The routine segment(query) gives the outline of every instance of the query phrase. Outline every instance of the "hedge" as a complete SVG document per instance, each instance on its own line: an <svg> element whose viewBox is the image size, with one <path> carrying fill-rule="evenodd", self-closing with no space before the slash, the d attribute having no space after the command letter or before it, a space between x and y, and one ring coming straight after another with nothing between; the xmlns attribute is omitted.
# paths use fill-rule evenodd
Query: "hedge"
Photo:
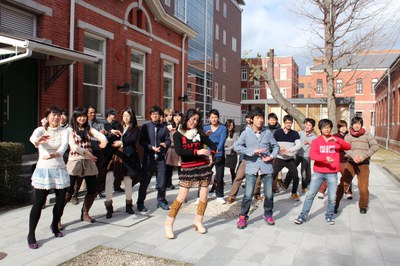
<svg viewBox="0 0 400 266"><path fill-rule="evenodd" d="M21 176L21 170L22 156L24 153L24 145L21 143L4 142L0 142L0 206L19 204L27 202L30 199L29 188L23 184L23 179Z"/></svg>

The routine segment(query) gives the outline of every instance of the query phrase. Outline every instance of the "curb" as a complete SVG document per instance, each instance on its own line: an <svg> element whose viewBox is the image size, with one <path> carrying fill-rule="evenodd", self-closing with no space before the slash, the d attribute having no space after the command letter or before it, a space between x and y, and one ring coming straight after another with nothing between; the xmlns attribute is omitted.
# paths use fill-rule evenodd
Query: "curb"
<svg viewBox="0 0 400 266"><path fill-rule="evenodd" d="M394 178L400 183L400 177L399 177L386 167L385 166L381 166L386 172Z"/></svg>

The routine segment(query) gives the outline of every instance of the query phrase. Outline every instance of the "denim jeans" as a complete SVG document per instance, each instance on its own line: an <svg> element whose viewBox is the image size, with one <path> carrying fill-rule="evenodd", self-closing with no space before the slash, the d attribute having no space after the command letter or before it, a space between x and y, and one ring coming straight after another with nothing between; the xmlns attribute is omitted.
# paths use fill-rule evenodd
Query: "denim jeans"
<svg viewBox="0 0 400 266"><path fill-rule="evenodd" d="M262 174L261 177L264 187L264 197L265 195L264 204L264 216L272 216L273 212L274 203L273 202L273 198L272 187L273 181L272 174ZM257 175L252 175L246 174L244 197L242 202L241 211L241 215L247 215L249 211L251 205L253 194L255 184L257 179Z"/></svg>
<svg viewBox="0 0 400 266"><path fill-rule="evenodd" d="M304 220L307 219L309 213L313 203L315 197L318 192L318 190L324 180L326 180L328 185L328 200L327 211L325 215L326 217L333 218L333 215L335 206L337 186L337 173L324 173L314 172L311 178L310 189L307 193L305 201L300 215Z"/></svg>

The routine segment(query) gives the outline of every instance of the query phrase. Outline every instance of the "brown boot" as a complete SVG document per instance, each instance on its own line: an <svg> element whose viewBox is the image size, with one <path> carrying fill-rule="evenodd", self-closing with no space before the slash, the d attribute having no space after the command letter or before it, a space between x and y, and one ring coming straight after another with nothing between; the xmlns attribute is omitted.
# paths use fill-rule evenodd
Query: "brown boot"
<svg viewBox="0 0 400 266"><path fill-rule="evenodd" d="M168 215L164 226L166 238L171 239L175 238L173 230L173 226L175 218L182 204L182 203L177 200L174 200L174 201L170 207L169 215Z"/></svg>
<svg viewBox="0 0 400 266"><path fill-rule="evenodd" d="M197 231L202 234L206 233L206 229L204 228L202 223L204 215L207 205L207 200L206 202L200 201L198 205L197 214L194 221L194 227L195 231Z"/></svg>
<svg viewBox="0 0 400 266"><path fill-rule="evenodd" d="M105 201L104 203L107 211L106 216L107 220L108 219L112 218L113 208L113 204L112 206L113 201L111 200L109 201Z"/></svg>
<svg viewBox="0 0 400 266"><path fill-rule="evenodd" d="M85 197L83 205L81 212L81 221L85 221L90 223L94 223L96 220L90 217L88 211L89 213L90 207L91 207L96 196L96 194L87 194Z"/></svg>
<svg viewBox="0 0 400 266"><path fill-rule="evenodd" d="M126 212L130 214L134 214L134 212L132 208L132 199L130 200L126 200Z"/></svg>

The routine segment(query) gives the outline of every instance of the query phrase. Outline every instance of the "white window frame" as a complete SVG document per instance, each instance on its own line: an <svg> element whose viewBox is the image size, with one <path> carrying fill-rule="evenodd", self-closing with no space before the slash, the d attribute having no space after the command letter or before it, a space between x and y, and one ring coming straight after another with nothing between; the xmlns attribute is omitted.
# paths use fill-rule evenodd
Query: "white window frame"
<svg viewBox="0 0 400 266"><path fill-rule="evenodd" d="M246 69L241 69L241 81L247 81L248 77L248 70Z"/></svg>
<svg viewBox="0 0 400 266"><path fill-rule="evenodd" d="M146 54L142 52L132 49L131 50L131 54L135 54L141 56L142 58L142 62L144 63L140 64L135 62L130 61L130 68L133 69L138 70L142 72L142 81L140 85L142 86L142 90L132 92L131 98L135 96L140 97L139 102L140 100L140 105L138 106L136 111L134 108L137 118L141 119L145 119L145 105L146 85L145 81L146 79ZM133 103L132 98L131 100L131 106Z"/></svg>
<svg viewBox="0 0 400 266"><path fill-rule="evenodd" d="M221 92L222 96L222 100L225 101L226 99L226 86L224 85L222 85L222 94Z"/></svg>
<svg viewBox="0 0 400 266"><path fill-rule="evenodd" d="M371 95L375 95L376 91L375 93L375 87L378 81L378 79L376 78L372 78L371 81Z"/></svg>
<svg viewBox="0 0 400 266"><path fill-rule="evenodd" d="M11 34L22 34L27 36L36 37L37 35L37 16L33 14L14 7L2 4L0 4L1 14L3 23L5 21L9 23L7 24L11 24L16 27L14 28L8 28L4 25L0 25L0 26L12 31ZM24 16L28 19L32 19L32 30L31 34L30 34L17 29L21 29L21 24L22 22L18 20L20 18L15 18L15 16L12 12L20 14L22 16ZM11 21L5 20L10 17Z"/></svg>
<svg viewBox="0 0 400 266"><path fill-rule="evenodd" d="M169 7L170 7L171 3L171 0L165 0L165 5Z"/></svg>
<svg viewBox="0 0 400 266"><path fill-rule="evenodd" d="M254 100L259 100L260 98L260 89L258 88L256 89L254 89Z"/></svg>
<svg viewBox="0 0 400 266"><path fill-rule="evenodd" d="M220 9L219 5L220 7L220 2L221 1L217 0L216 1L215 5L216 11L219 11Z"/></svg>
<svg viewBox="0 0 400 266"><path fill-rule="evenodd" d="M219 54L217 53L215 53L215 61L214 59L215 63L214 65L215 69L218 69L219 67Z"/></svg>
<svg viewBox="0 0 400 266"><path fill-rule="evenodd" d="M287 68L285 67L281 67L280 70L280 80L287 80Z"/></svg>
<svg viewBox="0 0 400 266"><path fill-rule="evenodd" d="M222 71L225 72L226 72L226 59L224 56L222 59Z"/></svg>
<svg viewBox="0 0 400 266"><path fill-rule="evenodd" d="M241 100L247 100L248 96L247 98L248 95L247 94L247 89L245 88L243 89L241 89Z"/></svg>
<svg viewBox="0 0 400 266"><path fill-rule="evenodd" d="M237 39L234 37L232 37L232 50L235 52L237 52Z"/></svg>
<svg viewBox="0 0 400 266"><path fill-rule="evenodd" d="M317 79L316 92L317 95L319 95L323 94L323 80L321 79Z"/></svg>
<svg viewBox="0 0 400 266"><path fill-rule="evenodd" d="M337 79L336 81L335 94L342 95L343 93L343 81L341 79Z"/></svg>
<svg viewBox="0 0 400 266"><path fill-rule="evenodd" d="M218 99L218 95L219 85L217 82L215 82L214 87L214 96L213 94L214 98L214 99Z"/></svg>
<svg viewBox="0 0 400 266"><path fill-rule="evenodd" d="M223 17L226 18L227 18L227 5L224 1L223 3Z"/></svg>
<svg viewBox="0 0 400 266"><path fill-rule="evenodd" d="M286 93L287 95L287 89L285 88L280 88L280 92L283 97L286 98L287 97Z"/></svg>
<svg viewBox="0 0 400 266"><path fill-rule="evenodd" d="M361 95L363 94L363 80L361 78L357 78L356 81L356 94ZM360 81L362 82L359 82Z"/></svg>
<svg viewBox="0 0 400 266"><path fill-rule="evenodd" d="M216 22L215 29L215 36L216 40L219 40L219 26Z"/></svg>
<svg viewBox="0 0 400 266"><path fill-rule="evenodd" d="M163 89L163 108L165 109L169 108L173 109L174 105L174 64L170 62L166 61L164 61L163 67L164 65L163 72L163 88L164 86L165 84L165 79L168 79L171 85L170 90L170 96L165 95L165 89L164 87ZM167 66L171 67L171 72L164 72L165 66ZM169 104L165 105L166 100Z"/></svg>
<svg viewBox="0 0 400 266"><path fill-rule="evenodd" d="M226 30L223 30L223 44L226 45Z"/></svg>
<svg viewBox="0 0 400 266"><path fill-rule="evenodd" d="M95 57L98 58L98 63L94 63L96 64L100 63L99 64L101 68L101 74L100 81L99 79L100 84L95 84L87 83L83 82L83 86L90 86L94 88L97 88L98 92L98 97L96 100L97 104L94 105L96 105L97 113L101 115L105 115L105 97L106 99L105 91L105 87L106 65L106 39L91 33L85 32L84 35L85 36L98 40L102 42L102 49L97 51L89 48L84 47L84 53Z"/></svg>

